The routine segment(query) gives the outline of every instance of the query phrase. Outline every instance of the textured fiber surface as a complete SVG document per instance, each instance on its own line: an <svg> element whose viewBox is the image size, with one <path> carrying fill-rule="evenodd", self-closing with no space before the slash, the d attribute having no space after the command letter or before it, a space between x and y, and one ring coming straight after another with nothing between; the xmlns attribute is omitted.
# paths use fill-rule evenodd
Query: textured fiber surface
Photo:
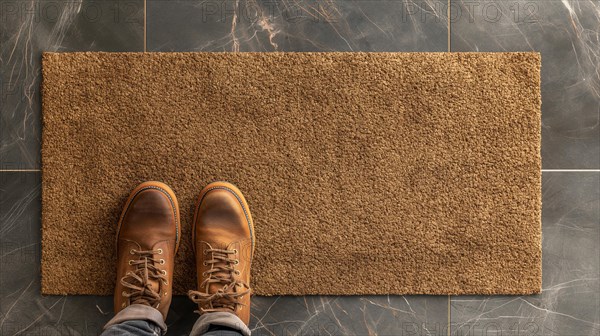
<svg viewBox="0 0 600 336"><path fill-rule="evenodd" d="M246 195L255 220L257 242L252 284L256 294L527 294L541 291L540 166L540 56L536 53L148 53L121 54L95 53L47 54L43 56L43 231L42 292L49 294L112 294L115 277L114 235L120 210L131 189L144 180L160 180L170 185L177 194L182 211L183 237L175 271L175 287L178 294L195 287L195 275L190 230L194 199L204 185L215 180L227 180L237 185Z"/></svg>

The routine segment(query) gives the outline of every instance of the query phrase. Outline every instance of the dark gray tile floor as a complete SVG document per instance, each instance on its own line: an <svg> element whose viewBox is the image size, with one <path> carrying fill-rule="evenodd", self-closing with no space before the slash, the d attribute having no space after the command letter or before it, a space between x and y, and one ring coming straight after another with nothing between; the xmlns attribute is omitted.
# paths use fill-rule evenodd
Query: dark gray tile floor
<svg viewBox="0 0 600 336"><path fill-rule="evenodd" d="M451 301L451 319L454 335L483 335L496 334L500 331L510 335L600 335L600 280L599 276L600 250L600 173L547 172L543 174L543 286L542 295L524 296L496 297L453 297Z"/></svg>
<svg viewBox="0 0 600 336"><path fill-rule="evenodd" d="M73 296L41 296L39 275L40 249L40 55L42 51L212 51L446 51L512 51L534 50L542 52L543 148L543 294L524 297L445 297L417 296L303 297L254 297L251 327L256 335L449 335L568 335L600 335L600 170L600 61L600 5L597 1L549 0L515 1L450 1L450 45L448 39L448 1L416 1L289 1L261 0L147 1L145 13L143 0L96 1L82 0L0 0L0 335L96 335L111 315L112 297ZM193 306L184 296L175 299L168 321L171 336L185 334L194 322ZM559 171L586 168L593 171Z"/></svg>
<svg viewBox="0 0 600 336"><path fill-rule="evenodd" d="M542 56L542 146L543 168L565 169L600 168L600 2L583 0L568 1L551 0L484 1L454 0L451 9L452 28L451 51L540 51Z"/></svg>
<svg viewBox="0 0 600 336"><path fill-rule="evenodd" d="M70 0L66 1L36 0L29 1L17 0L0 0L0 58L1 62L0 81L0 169L40 169L41 107L39 86L41 79L41 55L42 51L63 52L86 51L144 51L144 21L143 0L111 0L93 1Z"/></svg>
<svg viewBox="0 0 600 336"><path fill-rule="evenodd" d="M152 1L148 2L148 51L447 51L447 5L445 1L433 0L413 3L393 0L375 1L371 0L357 1L276 1L270 0L248 1Z"/></svg>

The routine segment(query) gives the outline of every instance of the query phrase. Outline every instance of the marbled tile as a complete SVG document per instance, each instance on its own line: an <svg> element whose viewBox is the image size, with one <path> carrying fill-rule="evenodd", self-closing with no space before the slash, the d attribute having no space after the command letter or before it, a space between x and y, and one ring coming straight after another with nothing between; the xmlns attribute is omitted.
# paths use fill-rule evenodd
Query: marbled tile
<svg viewBox="0 0 600 336"><path fill-rule="evenodd" d="M451 297L451 319L452 335L554 335L567 336L596 335L600 333L600 172L568 173L547 172L543 174L543 209L542 213L543 245L543 294L531 296L489 297Z"/></svg>
<svg viewBox="0 0 600 336"><path fill-rule="evenodd" d="M261 297L254 299L251 324L253 335L408 335L447 335L448 315L448 296L332 296L282 297L273 298Z"/></svg>
<svg viewBox="0 0 600 336"><path fill-rule="evenodd" d="M0 335L96 335L109 316L100 314L99 308L105 311L112 309L112 297L89 297L41 296L40 291L40 186L41 180L39 172L16 173L0 172Z"/></svg>
<svg viewBox="0 0 600 336"><path fill-rule="evenodd" d="M41 79L41 52L46 51L64 52L83 51L143 51L143 0L111 0L107 1L73 0L1 0L0 5L0 57L1 63L0 86L0 169L34 169L40 167L41 108L39 84Z"/></svg>
<svg viewBox="0 0 600 336"><path fill-rule="evenodd" d="M252 298L250 327L253 336L272 335L421 335L439 336L447 335L448 317L448 296L295 296L256 297ZM167 321L170 332L177 335L189 333L197 316L193 312L196 308L190 301L182 297L176 297Z"/></svg>
<svg viewBox="0 0 600 336"><path fill-rule="evenodd" d="M600 168L600 2L592 0L521 0L511 1L493 0L453 0L451 8L451 51L540 51L542 56L542 148L543 168Z"/></svg>
<svg viewBox="0 0 600 336"><path fill-rule="evenodd" d="M148 50L153 51L443 51L447 50L447 2L439 0L409 1L377 1L367 0L361 1L345 0L309 1L239 0L175 1L149 0L147 12L147 32Z"/></svg>

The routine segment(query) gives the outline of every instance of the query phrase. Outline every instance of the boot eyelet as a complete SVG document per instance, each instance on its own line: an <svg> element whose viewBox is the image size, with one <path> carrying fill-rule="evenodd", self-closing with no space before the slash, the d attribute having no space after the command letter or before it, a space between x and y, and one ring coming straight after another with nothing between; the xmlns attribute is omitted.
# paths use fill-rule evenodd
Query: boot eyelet
<svg viewBox="0 0 600 336"><path fill-rule="evenodd" d="M238 270L234 270L236 271L234 272L236 275L240 275L242 273Z"/></svg>
<svg viewBox="0 0 600 336"><path fill-rule="evenodd" d="M236 250L235 248L233 251L234 254L237 254L238 252L237 248Z"/></svg>
<svg viewBox="0 0 600 336"><path fill-rule="evenodd" d="M164 259L160 259L159 262L162 266L163 265L165 264L165 260Z"/></svg>
<svg viewBox="0 0 600 336"><path fill-rule="evenodd" d="M207 262L206 261L204 262L203 263L204 266L208 266Z"/></svg>
<svg viewBox="0 0 600 336"><path fill-rule="evenodd" d="M234 264L236 265L239 264L239 260L235 259L237 260L234 260Z"/></svg>
<svg viewBox="0 0 600 336"><path fill-rule="evenodd" d="M129 260L128 264L131 265L133 265L134 260Z"/></svg>
<svg viewBox="0 0 600 336"><path fill-rule="evenodd" d="M130 254L133 254L131 255L135 254L134 249L131 249L130 252Z"/></svg>
<svg viewBox="0 0 600 336"><path fill-rule="evenodd" d="M163 270L161 271L163 275L167 275L167 271L165 270Z"/></svg>
<svg viewBox="0 0 600 336"><path fill-rule="evenodd" d="M207 250L205 250L207 249L203 250L203 254L206 255L207 255Z"/></svg>
<svg viewBox="0 0 600 336"><path fill-rule="evenodd" d="M158 251L158 254L162 254L163 252L164 251L160 248L156 251Z"/></svg>
<svg viewBox="0 0 600 336"><path fill-rule="evenodd" d="M167 296L167 292L166 293L165 291L164 296Z"/></svg>
<svg viewBox="0 0 600 336"><path fill-rule="evenodd" d="M163 281L164 285L168 285L168 281L164 280Z"/></svg>
<svg viewBox="0 0 600 336"><path fill-rule="evenodd" d="M123 298L124 296L125 298L127 294L124 290L122 293Z"/></svg>
<svg viewBox="0 0 600 336"><path fill-rule="evenodd" d="M127 307L126 306L126 304L124 301L121 306L123 308Z"/></svg>
<svg viewBox="0 0 600 336"><path fill-rule="evenodd" d="M203 272L202 275L203 277L207 277L208 276L207 272Z"/></svg>

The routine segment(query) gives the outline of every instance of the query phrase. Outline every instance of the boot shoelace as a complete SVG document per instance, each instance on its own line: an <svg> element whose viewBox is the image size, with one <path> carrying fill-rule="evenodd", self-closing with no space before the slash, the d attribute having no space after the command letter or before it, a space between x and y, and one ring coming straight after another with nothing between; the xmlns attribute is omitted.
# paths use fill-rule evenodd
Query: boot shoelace
<svg viewBox="0 0 600 336"><path fill-rule="evenodd" d="M128 264L136 266L135 271L128 271L124 277L120 281L122 285L127 289L123 291L122 295L128 299L130 304L146 304L158 309L160 303L160 293L163 285L168 285L167 275L166 277L167 272L157 268L156 264L165 264L164 258L157 260L152 257L156 254L162 254L162 249L146 251L131 249L130 254L140 256L137 260L130 260ZM158 281L159 286L158 292L152 289L150 280Z"/></svg>
<svg viewBox="0 0 600 336"><path fill-rule="evenodd" d="M200 288L209 288L211 284L222 284L223 286L213 293L206 293L198 291L189 291L188 295L192 301L200 305L200 313L220 311L224 308L235 312L238 306L245 305L238 300L245 295L249 295L251 291L248 284L238 278L240 272L233 267L239 263L239 260L229 258L229 255L237 253L237 250L212 249L205 249L204 254L212 253L212 259L204 262L204 266L213 265L210 269L203 273L203 277L207 278L201 283ZM209 309L201 307L208 304ZM243 290L238 290L240 286Z"/></svg>

